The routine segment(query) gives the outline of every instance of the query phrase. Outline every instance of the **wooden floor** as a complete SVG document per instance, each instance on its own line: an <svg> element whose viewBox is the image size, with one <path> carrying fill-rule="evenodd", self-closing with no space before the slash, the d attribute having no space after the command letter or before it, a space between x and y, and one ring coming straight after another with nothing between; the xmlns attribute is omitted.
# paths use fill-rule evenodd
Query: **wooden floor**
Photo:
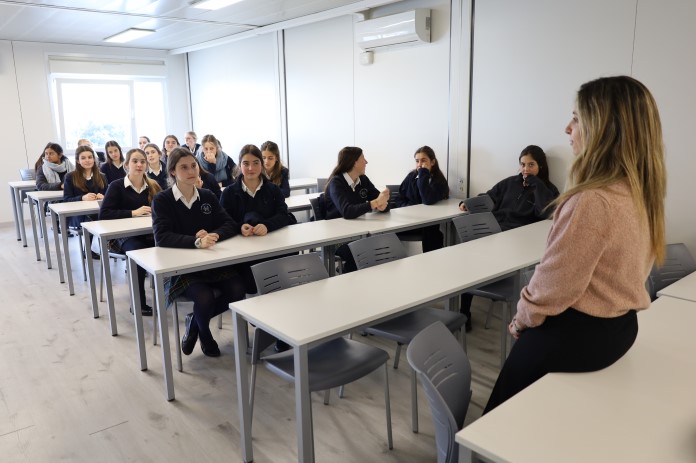
<svg viewBox="0 0 696 463"><path fill-rule="evenodd" d="M217 462L240 461L236 387L231 318L226 313L222 330L212 328L223 354L220 358L206 358L197 346L193 354L184 358L184 373L174 372L176 400L168 403L164 397L160 347L152 345L152 321L146 319L149 371L139 371L132 319L128 309L128 293L123 262L112 266L119 336L111 337L104 303L100 304L101 318L93 319L79 261L77 237L70 239L76 294L69 297L67 284L60 284L51 240L54 268L48 271L45 260L36 261L30 225L28 231L29 247L25 248L16 239L14 226L0 227L0 293L2 300L0 314L0 462ZM435 462L436 458L432 421L425 397L419 393L420 433L411 433L409 371L404 352L399 370L389 369L395 449L387 450L381 370L347 387L343 400L333 395L331 406L323 406L320 395L313 395L316 461L335 462ZM294 387L261 368L259 372L253 430L255 463L296 461ZM487 303L475 299L473 312L474 330L467 337L473 372L473 397L466 423L479 418L499 369L499 321L495 318L490 330L482 329ZM372 337L359 339L382 346L393 355L395 346Z"/></svg>

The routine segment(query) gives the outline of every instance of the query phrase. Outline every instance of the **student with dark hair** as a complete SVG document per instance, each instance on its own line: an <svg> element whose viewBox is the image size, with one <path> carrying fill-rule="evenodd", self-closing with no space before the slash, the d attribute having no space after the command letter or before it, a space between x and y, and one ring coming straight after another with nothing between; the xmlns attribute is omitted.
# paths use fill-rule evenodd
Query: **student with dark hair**
<svg viewBox="0 0 696 463"><path fill-rule="evenodd" d="M215 179L221 187L225 187L231 184L235 179L238 173L238 169L236 163L222 149L220 142L214 135L208 134L203 137L201 146L195 156L199 161L202 168L214 175Z"/></svg>
<svg viewBox="0 0 696 463"><path fill-rule="evenodd" d="M127 176L110 183L101 206L99 216L99 220L108 220L146 216L151 214L151 204L155 194L162 190L156 181L148 177L146 171L148 162L144 151L140 149L132 149L127 152L125 163ZM155 246L153 234L149 234L119 239L115 241L123 252L151 247ZM148 272L138 266L138 288L143 316L152 316L152 307L146 304L145 289L144 282Z"/></svg>
<svg viewBox="0 0 696 463"><path fill-rule="evenodd" d="M277 186L264 177L262 151L252 144L243 146L239 155L239 165L241 169L241 173L234 183L226 188L222 193L220 201L221 205L240 227L239 231L244 237L261 236L292 224L296 223L294 216L289 213L283 194ZM250 266L263 261L253 261L238 266L244 278L247 293L252 294L257 292Z"/></svg>
<svg viewBox="0 0 696 463"><path fill-rule="evenodd" d="M165 137L162 144L162 160L167 166L167 161L168 153L180 146L178 139L175 135L170 134Z"/></svg>
<svg viewBox="0 0 696 463"><path fill-rule="evenodd" d="M199 165L194 155L186 148L175 148L169 155L167 171L172 180L172 187L157 194L152 203L153 226L156 245L165 247L205 249L239 233L239 226L222 207L213 193L205 189L199 189L195 186L199 181ZM190 355L198 339L205 355L215 357L220 356L220 350L209 328L210 319L228 310L230 303L245 298L244 283L234 265L172 277L166 285L167 302L171 303L182 294L194 302L193 312L186 316L186 332L182 339L182 353Z"/></svg>
<svg viewBox="0 0 696 463"><path fill-rule="evenodd" d="M64 190L64 179L66 175L76 169L66 156L64 156L62 147L56 143L49 142L45 147L35 164L35 174L37 190L43 191Z"/></svg>
<svg viewBox="0 0 696 463"><path fill-rule="evenodd" d="M109 183L127 176L124 167L124 157L120 145L114 140L110 140L105 145L106 155L106 162L101 166L100 170L105 176L108 183Z"/></svg>
<svg viewBox="0 0 696 463"><path fill-rule="evenodd" d="M168 189L166 167L161 158L162 154L158 146L152 143L148 143L142 148L147 158L147 176L151 179L157 182L161 190Z"/></svg>
<svg viewBox="0 0 696 463"><path fill-rule="evenodd" d="M320 199L326 210L326 220L342 217L348 219L353 219L373 210L383 212L388 211L389 190L385 188L380 193L365 174L367 162L361 148L355 147L345 147L339 151L337 164L329 176L325 192ZM336 254L344 260L343 272L347 273L357 269L355 262L350 251L346 245L342 245L336 250Z"/></svg>
<svg viewBox="0 0 696 463"><path fill-rule="evenodd" d="M144 150L145 146L150 143L151 143L150 138L146 136L140 136L138 141L139 147L142 150Z"/></svg>
<svg viewBox="0 0 696 463"><path fill-rule="evenodd" d="M105 176L102 174L97 166L96 155L91 147L84 145L77 148L75 152L76 169L67 175L66 174L64 188L64 202L87 201L95 201L103 199L108 183ZM71 227L80 229L80 223L87 220L88 216L78 216L69 218Z"/></svg>
<svg viewBox="0 0 696 463"><path fill-rule="evenodd" d="M449 189L447 181L440 168L433 149L428 146L424 146L417 149L414 155L416 168L408 174L400 186L398 198L396 202L397 207L402 207L420 204L431 205L449 197ZM438 224L419 229L422 236L422 249L424 253L443 247L443 235Z"/></svg>
<svg viewBox="0 0 696 463"><path fill-rule="evenodd" d="M260 149L262 153L263 161L263 168L265 176L274 184L279 187L284 197L286 198L290 196L289 176L289 172L288 168L284 167L281 162L279 149L277 144L271 141L266 141L261 145Z"/></svg>
<svg viewBox="0 0 696 463"><path fill-rule="evenodd" d="M517 175L506 178L498 183L486 193L494 202L493 213L503 231L534 223L549 217L552 211L548 207L559 195L559 191L549 178L549 171L546 154L539 146L529 145L523 149L518 157L520 171ZM461 312L469 317L466 324L466 330L470 331L472 326L470 309L473 297L470 293L463 293L461 299ZM459 206L461 211L466 211L463 201Z"/></svg>

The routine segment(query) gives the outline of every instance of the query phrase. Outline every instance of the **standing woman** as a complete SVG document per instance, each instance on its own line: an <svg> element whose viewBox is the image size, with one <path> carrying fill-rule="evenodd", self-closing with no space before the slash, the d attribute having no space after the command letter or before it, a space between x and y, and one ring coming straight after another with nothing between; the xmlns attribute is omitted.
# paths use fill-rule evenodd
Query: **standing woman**
<svg viewBox="0 0 696 463"><path fill-rule="evenodd" d="M185 146L193 153L196 154L201 145L197 143L197 134L193 131L187 131L184 138L185 142Z"/></svg>
<svg viewBox="0 0 696 463"><path fill-rule="evenodd" d="M289 213L284 197L280 190L276 185L264 178L262 151L252 144L243 146L239 155L239 163L242 172L235 182L223 191L220 201L221 205L238 225L240 224L239 232L244 236L262 236L296 222L293 215ZM253 294L257 292L250 266L263 261L246 262L238 266L244 278L247 293Z"/></svg>
<svg viewBox="0 0 696 463"><path fill-rule="evenodd" d="M145 152L140 149L132 149L127 152L125 161L127 176L110 183L101 206L99 216L99 220L108 220L146 216L151 214L151 205L154 195L162 190L157 182L151 179L146 175L147 161ZM118 244L123 253L128 251L153 247L155 244L153 234L144 235L117 239ZM143 316L152 316L152 307L146 304L144 281L148 273L138 265L138 287Z"/></svg>
<svg viewBox="0 0 696 463"><path fill-rule="evenodd" d="M232 159L222 151L221 144L214 135L207 134L203 137L201 146L196 155L202 168L214 175L215 179L221 187L225 187L229 185L234 181L238 171L236 164Z"/></svg>
<svg viewBox="0 0 696 463"><path fill-rule="evenodd" d="M157 182L161 190L168 189L166 167L163 161L161 160L162 154L157 144L147 143L143 149L144 152L147 158L147 176L151 179Z"/></svg>
<svg viewBox="0 0 696 463"><path fill-rule="evenodd" d="M75 168L66 156L64 156L62 147L59 144L50 142L45 147L41 155L35 163L35 171L36 185L38 190L42 191L63 190L65 177L68 173L72 172Z"/></svg>
<svg viewBox="0 0 696 463"><path fill-rule="evenodd" d="M333 219L342 217L346 219L354 219L374 210L384 212L388 210L389 190L385 188L382 192L377 189L365 174L367 162L361 148L357 147L345 147L339 152L337 165L330 174L322 201L326 210L326 219ZM336 250L336 254L345 261L343 268L344 274L358 269L347 245L342 245Z"/></svg>
<svg viewBox="0 0 696 463"><path fill-rule="evenodd" d="M496 383L484 413L488 412L549 372L587 372L602 369L614 363L630 349L638 333L637 311L648 308L651 301L644 285L654 261L661 264L665 253L664 201L666 186L661 123L656 103L646 86L631 77L618 76L597 79L583 84L578 91L573 116L566 129L575 158L570 173L571 188L555 201L554 221L543 258L529 284L522 290L516 316L508 326L510 334L517 339Z"/></svg>
<svg viewBox="0 0 696 463"><path fill-rule="evenodd" d="M124 158L121 147L114 139L105 143L106 157L106 162L100 167L101 171L105 176L108 183L109 183L127 176L124 167Z"/></svg>
<svg viewBox="0 0 696 463"><path fill-rule="evenodd" d="M178 139L175 135L170 134L165 137L162 144L162 160L167 166L167 158L169 153L175 149L180 146Z"/></svg>
<svg viewBox="0 0 696 463"><path fill-rule="evenodd" d="M106 188L108 183L106 178L100 171L97 165L95 153L91 147L84 145L77 148L75 152L76 169L67 175L66 174L64 188L64 202L87 201L95 201L103 199ZM87 216L79 216L75 217L70 217L70 226L76 228L80 228L80 223L87 220Z"/></svg>
<svg viewBox="0 0 696 463"><path fill-rule="evenodd" d="M195 188L199 178L199 165L193 154L186 148L176 148L169 155L167 171L172 179L172 187L157 194L152 203L153 226L156 245L164 247L204 249L214 246L216 242L232 237L239 232L239 227L221 206L214 194L208 190ZM182 339L182 352L186 355L191 354L198 338L204 355L214 357L220 356L220 350L210 331L209 324L211 318L226 311L230 303L244 298L245 292L243 281L234 265L172 277L166 286L168 304L182 294L194 302L193 311L186 318L186 332Z"/></svg>
<svg viewBox="0 0 696 463"><path fill-rule="evenodd" d="M416 164L416 168L408 174L400 186L397 202L397 208L419 204L431 205L449 197L449 189L447 181L440 168L433 149L428 146L423 146L415 152L414 157ZM422 237L422 252L429 252L443 247L443 235L438 224L420 229Z"/></svg>
<svg viewBox="0 0 696 463"><path fill-rule="evenodd" d="M266 141L261 145L260 149L262 153L263 161L264 174L270 181L272 183L279 187L282 194L286 198L290 196L289 175L289 169L283 166L280 157L279 149L277 144L271 141Z"/></svg>

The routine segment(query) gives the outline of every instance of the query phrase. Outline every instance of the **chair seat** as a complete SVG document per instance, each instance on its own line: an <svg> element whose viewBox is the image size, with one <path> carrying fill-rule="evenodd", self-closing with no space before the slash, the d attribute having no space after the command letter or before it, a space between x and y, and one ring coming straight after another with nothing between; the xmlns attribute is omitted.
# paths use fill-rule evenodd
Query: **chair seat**
<svg viewBox="0 0 696 463"><path fill-rule="evenodd" d="M409 344L414 337L421 331L427 327L438 321L442 322L450 331L455 331L461 328L465 324L467 317L459 313L433 308L422 308L409 313L368 328L365 330L371 334L395 341L401 344Z"/></svg>
<svg viewBox="0 0 696 463"><path fill-rule="evenodd" d="M321 391L341 386L366 375L386 363L389 357L386 351L360 342L342 338L338 338L310 349L308 353L309 385L310 392ZM294 357L293 350L262 357L268 369L269 369L288 381L294 381Z"/></svg>
<svg viewBox="0 0 696 463"><path fill-rule="evenodd" d="M467 292L472 295L497 301L507 301L513 295L514 285L514 277L509 277Z"/></svg>

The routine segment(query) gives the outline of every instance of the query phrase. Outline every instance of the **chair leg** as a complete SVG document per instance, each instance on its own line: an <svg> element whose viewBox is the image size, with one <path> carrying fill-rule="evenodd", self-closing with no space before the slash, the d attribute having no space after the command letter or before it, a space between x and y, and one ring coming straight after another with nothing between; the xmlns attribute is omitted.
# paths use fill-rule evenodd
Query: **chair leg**
<svg viewBox="0 0 696 463"><path fill-rule="evenodd" d="M400 358L400 354L402 349L402 345L401 343L397 343L397 347L395 353L393 367L394 369L398 369L399 362Z"/></svg>
<svg viewBox="0 0 696 463"><path fill-rule="evenodd" d="M384 369L385 376L384 380L385 384L385 404L387 427L388 447L390 450L393 449L392 425L391 418L390 398L389 391L389 384L388 373L389 369L387 364L385 361L385 371Z"/></svg>
<svg viewBox="0 0 696 463"><path fill-rule="evenodd" d="M222 329L222 315L221 313L218 317L218 329Z"/></svg>
<svg viewBox="0 0 696 463"><path fill-rule="evenodd" d="M330 393L331 391L332 390L328 389L324 391L324 405L329 405L330 401Z"/></svg>
<svg viewBox="0 0 696 463"><path fill-rule="evenodd" d="M491 298L490 302L489 309L488 309L484 327L486 328L484 329L489 329L490 320L491 320L493 312L494 304L494 302Z"/></svg>
<svg viewBox="0 0 696 463"><path fill-rule="evenodd" d="M418 425L418 412L417 389L417 376L415 370L411 369L411 388L412 410L412 429L413 433L418 433L419 430Z"/></svg>
<svg viewBox="0 0 696 463"><path fill-rule="evenodd" d="M173 312L174 316L173 319L174 325L175 339L177 362L177 367L180 372L183 372L183 367L181 345L181 339L180 334L179 321L178 306L175 305L173 308ZM165 312L162 316L167 316Z"/></svg>
<svg viewBox="0 0 696 463"><path fill-rule="evenodd" d="M339 390L338 395L340 399L344 398L345 386L346 385L342 385L339 388Z"/></svg>

